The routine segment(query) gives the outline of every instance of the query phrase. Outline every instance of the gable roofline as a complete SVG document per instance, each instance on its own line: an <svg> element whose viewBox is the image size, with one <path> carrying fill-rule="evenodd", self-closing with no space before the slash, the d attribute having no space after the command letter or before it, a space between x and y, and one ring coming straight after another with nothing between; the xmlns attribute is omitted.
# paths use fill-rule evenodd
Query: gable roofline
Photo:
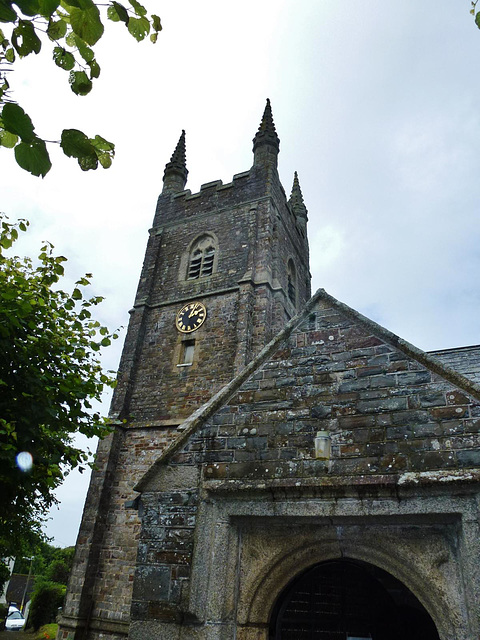
<svg viewBox="0 0 480 640"><path fill-rule="evenodd" d="M180 435L166 447L160 456L133 489L138 492L142 492L150 480L155 474L157 467L167 462L169 458L183 446L192 434L196 432L204 423L236 393L244 382L263 364L308 316L319 302L336 309L341 313L357 321L365 327L373 334L404 353L464 391L480 401L480 385L476 383L422 350L328 294L324 289L319 289L305 305L301 311L289 321L285 327L277 334L241 372L215 394L212 398L199 408L181 424L176 428Z"/></svg>

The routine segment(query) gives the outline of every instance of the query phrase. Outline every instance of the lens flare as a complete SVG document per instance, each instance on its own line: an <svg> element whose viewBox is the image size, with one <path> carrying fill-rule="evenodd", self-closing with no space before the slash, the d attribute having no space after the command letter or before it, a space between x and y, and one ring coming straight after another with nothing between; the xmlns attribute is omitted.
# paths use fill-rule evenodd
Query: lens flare
<svg viewBox="0 0 480 640"><path fill-rule="evenodd" d="M33 457L28 451L24 451L17 454L16 459L16 463L19 469L24 472L27 472L31 470L33 465Z"/></svg>

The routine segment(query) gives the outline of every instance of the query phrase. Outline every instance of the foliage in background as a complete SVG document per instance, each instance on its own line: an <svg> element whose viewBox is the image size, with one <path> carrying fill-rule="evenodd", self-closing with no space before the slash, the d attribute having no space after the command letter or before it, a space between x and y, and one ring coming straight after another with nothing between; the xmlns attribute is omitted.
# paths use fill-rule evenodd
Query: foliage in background
<svg viewBox="0 0 480 640"><path fill-rule="evenodd" d="M42 577L48 580L66 585L68 581L69 576L73 563L73 559L75 548L74 546L62 548L53 546L46 542L40 541L32 551L32 560L27 557L17 557L13 572L26 575L30 573L37 578Z"/></svg>
<svg viewBox="0 0 480 640"><path fill-rule="evenodd" d="M59 610L62 606L66 592L66 587L65 585L41 579L36 582L32 598L28 620L28 624L36 631L43 625L55 622Z"/></svg>
<svg viewBox="0 0 480 640"><path fill-rule="evenodd" d="M46 145L47 141L37 135L31 119L11 97L11 72L17 56L21 58L33 54L39 54L46 41L52 43L52 56L54 64L68 73L68 80L72 91L79 96L85 96L92 90L93 82L100 76L100 66L96 58L94 47L103 35L105 17L110 21L123 23L132 37L141 42L150 33L150 40L155 43L161 27L160 17L153 14L149 16L145 7L136 0L130 0L130 5L126 7L115 0L105 4L97 4L91 0L0 0L0 22L8 26L0 30L0 103L3 107L0 116L0 146L14 149L15 159L20 166L34 175L44 177L52 166ZM99 163L104 168L110 167L114 154L114 145L99 135L91 137L76 129L64 129L58 142L66 155L77 159L82 170L96 169Z"/></svg>
<svg viewBox="0 0 480 640"><path fill-rule="evenodd" d="M0 562L0 593L3 593L6 584L9 579L10 575L10 571L8 566L2 562ZM0 615L0 620L1 618L1 613Z"/></svg>
<svg viewBox="0 0 480 640"><path fill-rule="evenodd" d="M72 292L68 293L57 287L64 272L65 257L55 256L48 242L42 247L36 266L31 259L5 254L17 238L19 230L25 231L28 223L21 221L14 226L0 217L0 483L2 494L0 505L0 558L29 554L24 551L39 541L41 523L48 508L56 502L54 491L72 468L79 467L81 472L89 459L89 454L75 446L73 439L76 434L104 437L108 431L105 421L92 409L91 400L100 400L104 387L114 387L114 379L102 370L98 357L102 348L108 346L116 336L92 317L92 312L103 298L85 296L84 290L90 283L90 273L78 280Z"/></svg>
<svg viewBox="0 0 480 640"><path fill-rule="evenodd" d="M68 547L63 549L56 549L54 555L52 562L45 568L44 574L47 579L57 583L67 585L70 573L72 568L75 549L75 547Z"/></svg>

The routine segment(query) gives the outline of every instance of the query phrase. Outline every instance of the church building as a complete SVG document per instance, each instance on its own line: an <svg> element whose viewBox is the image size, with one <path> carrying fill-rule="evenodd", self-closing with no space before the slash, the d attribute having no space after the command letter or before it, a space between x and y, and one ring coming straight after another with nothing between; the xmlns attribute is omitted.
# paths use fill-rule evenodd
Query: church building
<svg viewBox="0 0 480 640"><path fill-rule="evenodd" d="M306 209L297 174L288 198L277 174L279 142L268 101L253 143L254 165L228 182L210 181L193 194L188 190L184 131L166 168L128 329L111 410L112 433L100 442L84 511L66 602L60 618L59 640L476 640L480 637L480 346L425 353L320 289L311 298Z"/></svg>

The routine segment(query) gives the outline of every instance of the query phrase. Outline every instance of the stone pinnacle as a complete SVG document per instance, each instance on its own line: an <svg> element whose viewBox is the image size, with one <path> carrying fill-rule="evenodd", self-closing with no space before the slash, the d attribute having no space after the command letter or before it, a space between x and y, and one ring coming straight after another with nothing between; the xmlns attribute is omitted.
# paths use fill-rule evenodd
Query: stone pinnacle
<svg viewBox="0 0 480 640"><path fill-rule="evenodd" d="M303 198L302 192L300 186L297 173L295 170L293 184L290 198L288 202L294 214L299 217L307 219L307 210L304 203Z"/></svg>

